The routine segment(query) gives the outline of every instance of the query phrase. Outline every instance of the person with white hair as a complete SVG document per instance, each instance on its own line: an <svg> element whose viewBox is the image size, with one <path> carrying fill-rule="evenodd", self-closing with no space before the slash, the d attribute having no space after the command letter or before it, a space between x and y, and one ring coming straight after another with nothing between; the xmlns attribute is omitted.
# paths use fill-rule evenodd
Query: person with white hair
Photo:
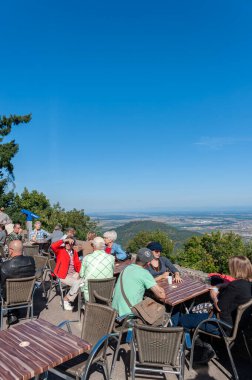
<svg viewBox="0 0 252 380"><path fill-rule="evenodd" d="M83 259L81 268L80 273L80 277L84 279L84 284L81 289L83 291L85 300L86 302L89 301L88 282L89 279L99 279L112 278L114 273L114 264L115 260L114 256L106 254L104 250L105 246L105 240L101 237L95 237L92 243L94 248L94 252L87 255Z"/></svg>
<svg viewBox="0 0 252 380"><path fill-rule="evenodd" d="M5 226L5 230L7 234L10 234L13 230L13 225L12 221L9 216L5 213L4 212L4 207L1 207L0 210L0 224L3 224Z"/></svg>
<svg viewBox="0 0 252 380"><path fill-rule="evenodd" d="M115 243L116 238L117 240L117 235L116 231L112 230L108 231L103 234L103 237L105 241L106 246L105 251L108 254L110 254L116 257L116 259L120 260L124 260L127 258L127 254L126 253L119 244Z"/></svg>

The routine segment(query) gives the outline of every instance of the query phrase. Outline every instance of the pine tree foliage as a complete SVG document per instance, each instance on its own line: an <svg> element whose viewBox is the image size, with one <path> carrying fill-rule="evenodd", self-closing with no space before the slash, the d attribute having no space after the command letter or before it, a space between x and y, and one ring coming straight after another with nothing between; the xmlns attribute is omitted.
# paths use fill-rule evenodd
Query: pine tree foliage
<svg viewBox="0 0 252 380"><path fill-rule="evenodd" d="M18 125L21 123L28 123L31 119L31 114L22 116L12 115L8 117L4 116L0 116L0 196L2 197L4 193L4 189L9 182L14 180L14 176L13 172L14 168L12 162L13 157L17 154L19 147L15 140L9 141L11 142L3 143L4 138L11 133L12 127L14 125Z"/></svg>

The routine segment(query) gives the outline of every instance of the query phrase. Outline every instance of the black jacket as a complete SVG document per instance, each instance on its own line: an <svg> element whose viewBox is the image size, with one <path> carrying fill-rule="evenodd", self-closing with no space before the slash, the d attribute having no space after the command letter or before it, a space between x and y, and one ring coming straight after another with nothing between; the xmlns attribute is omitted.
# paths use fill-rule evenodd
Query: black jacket
<svg viewBox="0 0 252 380"><path fill-rule="evenodd" d="M35 275L35 262L33 257L20 255L21 256L16 256L11 259L6 261L1 264L0 274L1 284L2 293L5 298L5 287L6 279L15 278L19 278L30 277Z"/></svg>
<svg viewBox="0 0 252 380"><path fill-rule="evenodd" d="M218 297L218 306L221 310L220 315L220 319L232 325L235 319L238 306L243 304L247 302L251 299L251 282L243 279L238 279L229 283L225 288L221 289L220 294Z"/></svg>

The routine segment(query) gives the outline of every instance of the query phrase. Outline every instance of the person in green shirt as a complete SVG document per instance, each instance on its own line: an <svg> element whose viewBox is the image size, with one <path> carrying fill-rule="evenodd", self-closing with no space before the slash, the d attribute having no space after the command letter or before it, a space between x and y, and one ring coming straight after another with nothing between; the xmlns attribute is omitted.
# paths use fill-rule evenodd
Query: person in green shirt
<svg viewBox="0 0 252 380"><path fill-rule="evenodd" d="M93 247L95 251L84 257L81 268L80 273L80 278L83 278L83 285L81 290L84 294L85 302L89 301L89 297L88 282L89 279L100 279L111 278L113 277L115 260L114 256L107 254L104 250L105 246L105 242L103 238L99 237L95 237L92 242Z"/></svg>
<svg viewBox="0 0 252 380"><path fill-rule="evenodd" d="M162 300L165 298L165 294L164 289L159 286L156 282L152 275L145 269L146 265L153 259L153 255L151 251L147 248L140 248L137 254L135 263L128 266L124 270L120 275L115 287L114 295L112 303L112 307L117 311L119 316L121 316L132 313L124 298L121 291L120 280L121 275L122 277L123 289L128 299L132 306L137 304L142 301L144 296L145 290L150 289L158 299Z"/></svg>

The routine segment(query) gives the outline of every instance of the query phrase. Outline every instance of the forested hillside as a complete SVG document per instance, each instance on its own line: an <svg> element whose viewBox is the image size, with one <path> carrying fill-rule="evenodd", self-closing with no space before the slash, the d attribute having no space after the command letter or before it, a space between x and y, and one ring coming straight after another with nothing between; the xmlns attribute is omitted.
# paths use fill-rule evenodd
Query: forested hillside
<svg viewBox="0 0 252 380"><path fill-rule="evenodd" d="M180 248L185 241L189 238L194 235L200 235L199 233L192 231L188 231L180 230L165 223L152 221L133 221L135 222L130 222L126 224L115 229L118 235L117 242L126 248L129 241L134 238L136 234L142 231L161 231L167 234L174 244L174 248L176 249Z"/></svg>

